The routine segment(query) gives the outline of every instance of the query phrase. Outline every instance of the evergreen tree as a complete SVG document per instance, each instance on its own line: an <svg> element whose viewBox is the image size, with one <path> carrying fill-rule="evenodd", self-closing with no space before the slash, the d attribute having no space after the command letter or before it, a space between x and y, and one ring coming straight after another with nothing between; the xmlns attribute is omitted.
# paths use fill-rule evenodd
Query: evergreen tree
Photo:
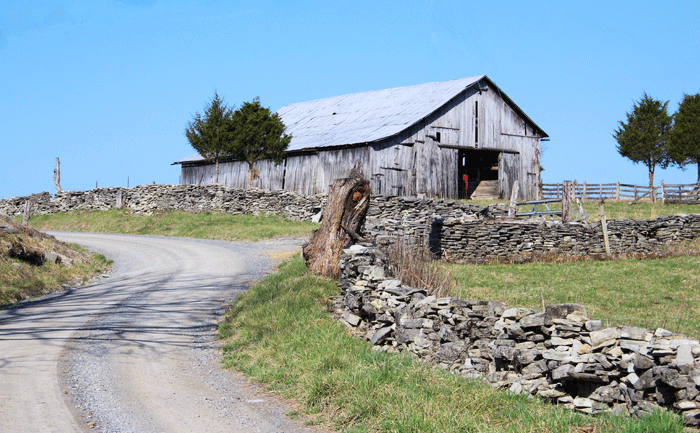
<svg viewBox="0 0 700 433"><path fill-rule="evenodd" d="M645 93L639 102L635 102L631 112L626 113L627 122L619 121L619 126L613 134L618 143L617 149L620 154L636 163L642 163L647 166L649 174L649 187L651 192L653 186L654 172L657 165L665 169L671 161L667 152L667 135L672 123L672 117L668 114L667 107L668 103L653 99ZM651 194L652 202L655 196Z"/></svg>
<svg viewBox="0 0 700 433"><path fill-rule="evenodd" d="M249 183L260 175L254 163L263 159L270 159L279 164L284 158L284 153L292 139L291 135L284 134L285 126L277 113L271 113L270 109L261 106L259 99L257 97L251 102L245 102L233 115L234 133L233 156L237 159L246 161L249 165Z"/></svg>
<svg viewBox="0 0 700 433"><path fill-rule="evenodd" d="M215 91L213 99L206 105L203 115L198 112L195 114L192 121L188 122L185 132L187 138L194 149L203 157L209 161L215 162L215 183L219 183L219 162L221 158L231 155L234 134L233 125L233 109L228 107Z"/></svg>
<svg viewBox="0 0 700 433"><path fill-rule="evenodd" d="M669 134L669 141L668 152L673 161L683 168L688 164L694 164L698 165L698 183L700 183L700 93L693 95L684 95L683 100L679 104L678 110L674 115L674 125Z"/></svg>

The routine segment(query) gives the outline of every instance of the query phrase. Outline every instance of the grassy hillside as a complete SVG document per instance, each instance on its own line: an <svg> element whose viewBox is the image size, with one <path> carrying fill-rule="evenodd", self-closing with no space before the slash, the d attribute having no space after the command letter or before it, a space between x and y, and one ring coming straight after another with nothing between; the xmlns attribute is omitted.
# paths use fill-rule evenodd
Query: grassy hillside
<svg viewBox="0 0 700 433"><path fill-rule="evenodd" d="M0 217L0 237L0 308L15 302L46 294L64 287L81 283L100 273L105 272L109 267L110 263L104 256L91 253L74 245L67 245L34 230L20 226L10 219ZM58 264L46 259L40 259L48 253L55 253L61 255L63 263Z"/></svg>

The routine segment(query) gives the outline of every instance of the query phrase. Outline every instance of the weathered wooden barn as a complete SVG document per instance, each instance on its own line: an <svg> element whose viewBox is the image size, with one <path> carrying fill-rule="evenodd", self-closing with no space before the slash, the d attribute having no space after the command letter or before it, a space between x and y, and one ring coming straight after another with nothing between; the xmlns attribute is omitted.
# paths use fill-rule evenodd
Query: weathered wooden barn
<svg viewBox="0 0 700 433"><path fill-rule="evenodd" d="M249 184L247 163L240 161L227 161L220 164L219 182L232 187L293 191L305 195L325 193L334 179L346 176L357 161L361 161L365 176L371 179L372 194L440 197L449 198L475 198L490 195L508 197L514 181L519 180L520 199L538 198L540 181L540 141L549 137L526 114L487 77L483 75L456 80L352 94L284 106L278 112L293 138L283 163L277 165L269 160L256 163L261 176ZM198 154L173 163L181 165L181 184L207 184L214 182L214 164L206 162Z"/></svg>

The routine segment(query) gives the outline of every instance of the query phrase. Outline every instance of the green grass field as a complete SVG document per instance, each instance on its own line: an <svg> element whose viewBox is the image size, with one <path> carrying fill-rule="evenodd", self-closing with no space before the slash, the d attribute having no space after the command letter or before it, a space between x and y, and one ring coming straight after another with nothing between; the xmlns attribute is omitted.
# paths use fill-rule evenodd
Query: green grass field
<svg viewBox="0 0 700 433"><path fill-rule="evenodd" d="M647 219L673 215L681 213L689 214L694 213L700 213L700 205L676 204L665 205L660 203L641 202L634 204L622 201L609 201L604 204L606 219L621 219L625 218L638 219ZM600 206L599 202L589 201L582 204L585 211L588 215L588 221L600 221ZM489 201L477 200L467 202L483 206L494 203ZM557 202L548 204L550 210L561 210L561 203ZM518 207L520 212L530 212L532 209L532 205ZM578 212L574 203L572 210L574 218L579 219ZM545 205L541 204L536 207L537 211L542 211L546 210Z"/></svg>
<svg viewBox="0 0 700 433"><path fill-rule="evenodd" d="M548 433L597 432L683 432L682 424L677 416L663 412L641 419L608 416L590 417L524 396L496 390L480 381L464 379L404 355L392 355L372 350L364 340L349 336L344 327L330 318L324 305L329 296L338 294L339 290L335 282L312 276L306 270L302 260L297 256L281 266L279 272L265 279L240 296L220 327L220 335L224 340L224 365L235 368L281 394L298 400L302 408L289 416L304 416L308 425L323 422L343 432L432 432L436 433L463 432L539 432Z"/></svg>
<svg viewBox="0 0 700 433"><path fill-rule="evenodd" d="M260 216L246 215L234 215L218 212L187 213L179 211L149 215L141 215L133 214L127 210L114 210L105 211L75 211L50 215L35 215L30 220L31 227L41 230L100 232L148 235L158 235L234 241L247 240L254 241L282 236L306 236L319 225L309 222L292 221L277 215Z"/></svg>
<svg viewBox="0 0 700 433"><path fill-rule="evenodd" d="M504 301L509 305L543 310L543 305L572 302L583 304L594 318L600 319L609 326L628 325L652 328L661 327L700 339L700 256L684 256L679 257L643 260L586 261L570 263L531 263L512 265L497 264L479 265L447 265L457 283L453 295L462 298Z"/></svg>

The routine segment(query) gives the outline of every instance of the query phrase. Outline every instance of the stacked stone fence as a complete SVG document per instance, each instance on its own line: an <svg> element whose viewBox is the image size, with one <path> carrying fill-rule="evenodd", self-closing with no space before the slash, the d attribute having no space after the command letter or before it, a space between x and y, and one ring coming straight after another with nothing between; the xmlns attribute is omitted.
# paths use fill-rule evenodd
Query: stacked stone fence
<svg viewBox="0 0 700 433"><path fill-rule="evenodd" d="M600 223L561 222L540 220L516 221L507 219L507 205L500 204L484 207L457 200L424 199L404 197L374 196L371 200L365 231L366 235L380 246L389 246L398 235L421 247L428 247L435 255L444 259L470 261L491 258L519 258L536 253L559 253L583 255L598 255L605 251ZM46 192L34 195L0 200L0 212L10 216L21 215L26 201L32 201L32 214L43 214L79 210L109 210L117 207L117 198L120 193L122 206L138 214L173 210L192 211L219 211L235 214L283 214L294 220L310 221L322 211L326 200L326 195L306 197L291 192L236 189L214 185L147 185L130 188L100 188L88 191L65 191L52 196ZM700 232L700 215L678 215L647 220L612 220L608 222L611 251L617 254L650 254L662 251L666 245L696 238Z"/></svg>
<svg viewBox="0 0 700 433"><path fill-rule="evenodd" d="M434 255L454 261L471 261L491 258L502 259L526 258L539 253L552 253L585 256L599 256L605 254L603 234L600 221L595 223L548 221L543 219L522 221L506 220L481 220L467 221L453 218L449 219L433 219L429 239L429 246ZM636 254L653 254L661 252L669 245L692 240L700 237L700 214L678 214L645 220L624 219L607 221L607 227L611 252L615 255Z"/></svg>
<svg viewBox="0 0 700 433"><path fill-rule="evenodd" d="M486 380L495 387L507 389L515 393L527 393L588 414L613 413L640 415L662 408L682 413L685 425L700 426L700 341L659 328L654 330L625 326L605 329L601 320L591 320L582 304L548 305L543 312L522 308L512 308L499 301L466 300L449 297L436 298L426 291L405 286L391 275L387 256L378 248L356 245L346 250L341 260L341 295L333 299L334 314L340 321L370 342L379 351L409 353L461 376Z"/></svg>

